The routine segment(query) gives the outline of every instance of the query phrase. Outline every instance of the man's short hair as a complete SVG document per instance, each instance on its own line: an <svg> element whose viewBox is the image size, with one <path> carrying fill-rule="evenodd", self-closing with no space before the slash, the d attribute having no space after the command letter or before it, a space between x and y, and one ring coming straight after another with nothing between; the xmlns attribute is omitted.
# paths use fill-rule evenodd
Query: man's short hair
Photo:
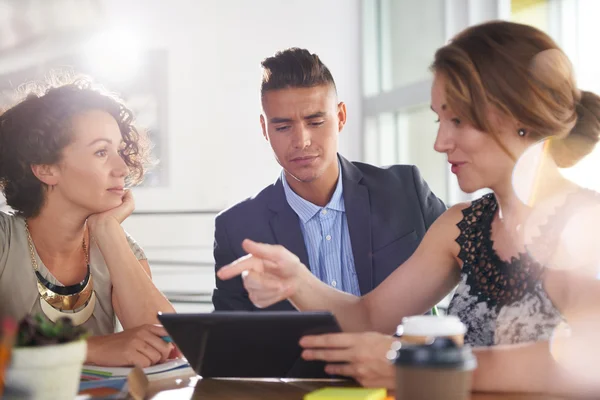
<svg viewBox="0 0 600 400"><path fill-rule="evenodd" d="M261 98L263 98L265 93L269 91L288 88L308 88L323 85L331 85L336 89L335 83L331 73L329 70L316 54L312 54L307 49L294 48L290 48L285 50L277 52L274 56L264 59L261 63L263 70L263 74L261 86Z"/></svg>

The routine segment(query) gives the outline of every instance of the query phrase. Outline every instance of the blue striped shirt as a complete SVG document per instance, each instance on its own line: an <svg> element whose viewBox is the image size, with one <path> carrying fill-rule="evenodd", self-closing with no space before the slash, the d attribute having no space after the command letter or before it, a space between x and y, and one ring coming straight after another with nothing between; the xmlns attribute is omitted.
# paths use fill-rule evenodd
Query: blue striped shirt
<svg viewBox="0 0 600 400"><path fill-rule="evenodd" d="M299 217L301 230L309 258L310 269L315 276L325 283L339 290L360 296L360 290L354 264L354 260L348 227L343 196L342 172L341 167L336 188L330 201L325 207L318 206L302 198L292 190L287 181L283 171L281 176L287 201L290 206Z"/></svg>

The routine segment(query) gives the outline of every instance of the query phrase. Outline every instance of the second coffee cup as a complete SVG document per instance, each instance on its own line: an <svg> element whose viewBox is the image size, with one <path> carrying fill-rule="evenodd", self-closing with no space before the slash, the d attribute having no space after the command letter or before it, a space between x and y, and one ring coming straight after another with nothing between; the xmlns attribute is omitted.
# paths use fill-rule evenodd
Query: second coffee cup
<svg viewBox="0 0 600 400"><path fill-rule="evenodd" d="M437 337L431 344L415 345L402 345L394 362L396 366L396 386L395 399L400 400L468 400L470 396L473 370L476 368L477 362L469 346L459 346L451 339Z"/></svg>

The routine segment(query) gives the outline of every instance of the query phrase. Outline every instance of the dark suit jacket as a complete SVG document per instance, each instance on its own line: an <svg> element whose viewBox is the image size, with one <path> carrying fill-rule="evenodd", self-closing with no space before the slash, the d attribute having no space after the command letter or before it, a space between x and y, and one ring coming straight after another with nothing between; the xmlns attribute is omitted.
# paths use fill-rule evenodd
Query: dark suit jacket
<svg viewBox="0 0 600 400"><path fill-rule="evenodd" d="M347 221L361 294L366 294L377 286L400 265L412 255L429 227L446 209L444 203L433 194L415 166L407 165L395 165L384 169L367 164L349 161L340 156L343 182L343 192ZM240 245L245 238L264 243L280 244L298 256L305 265L310 266L298 216L287 203L281 177L273 184L256 195L220 213L215 220L214 256L217 270L246 254ZM259 310L250 301L239 276L226 282L217 278L213 298L215 310ZM294 309L287 300L269 307L265 310L289 310Z"/></svg>

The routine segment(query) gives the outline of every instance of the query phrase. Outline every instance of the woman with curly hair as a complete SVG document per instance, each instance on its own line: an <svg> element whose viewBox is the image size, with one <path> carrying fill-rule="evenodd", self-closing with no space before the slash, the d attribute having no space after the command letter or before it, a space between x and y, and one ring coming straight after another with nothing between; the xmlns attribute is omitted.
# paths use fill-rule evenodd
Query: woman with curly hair
<svg viewBox="0 0 600 400"><path fill-rule="evenodd" d="M173 345L161 339L167 332L157 324L157 312L174 312L173 307L152 282L150 269L143 251L120 225L134 211L134 198L127 188L142 181L149 154L145 135L135 128L131 111L116 98L93 86L88 80L78 79L66 84L49 88L39 94L31 93L23 100L0 115L0 187L14 214L0 213L0 301L4 312L16 319L42 312L51 322L65 316L70 317L74 324L86 327L93 334L88 340L87 363L110 366L132 365L147 366L166 360L173 351ZM116 317L125 330L115 334Z"/></svg>

